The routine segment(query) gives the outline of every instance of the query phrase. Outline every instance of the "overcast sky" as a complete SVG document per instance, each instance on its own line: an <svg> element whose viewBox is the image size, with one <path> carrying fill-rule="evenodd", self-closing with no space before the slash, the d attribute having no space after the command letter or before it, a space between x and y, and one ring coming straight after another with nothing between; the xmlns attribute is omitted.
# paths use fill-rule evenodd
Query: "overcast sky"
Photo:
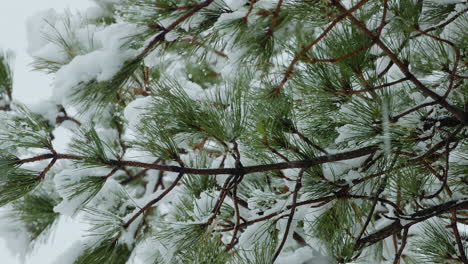
<svg viewBox="0 0 468 264"><path fill-rule="evenodd" d="M61 11L67 8L84 10L91 5L91 0L23 0L3 1L0 10L0 49L12 49L16 54L14 88L14 98L27 104L33 104L43 99L47 99L50 95L51 91L50 84L51 79L47 76L38 72L31 72L29 66L31 59L26 52L27 42L25 25L26 19L38 11L51 8ZM73 239L79 237L79 231L76 226L70 219L63 219L59 224L51 243L35 250L26 260L26 264L51 264L59 254L71 243ZM0 237L0 263L5 264L20 264L19 259L13 256L7 249L7 243L12 243L15 241L6 240Z"/></svg>
<svg viewBox="0 0 468 264"><path fill-rule="evenodd" d="M36 102L40 99L46 99L50 95L51 89L49 88L50 78L39 72L31 72L29 65L31 59L26 52L27 43L26 36L25 23L28 17L41 10L52 8L61 11L66 8L84 10L91 5L91 0L15 0L13 1L2 1L2 5L0 9L0 48L8 48L14 50L16 54L15 73L15 79L14 96L16 99L26 103L32 103Z"/></svg>

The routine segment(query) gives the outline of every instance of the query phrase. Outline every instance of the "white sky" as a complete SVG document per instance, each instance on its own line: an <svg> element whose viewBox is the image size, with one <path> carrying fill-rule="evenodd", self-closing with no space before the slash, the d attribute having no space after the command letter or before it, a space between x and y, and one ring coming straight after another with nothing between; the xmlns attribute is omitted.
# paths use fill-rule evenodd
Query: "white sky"
<svg viewBox="0 0 468 264"><path fill-rule="evenodd" d="M90 0L0 0L2 3L0 10L0 48L8 48L14 50L16 54L15 73L15 78L14 97L19 100L25 103L34 103L41 99L47 99L50 95L51 89L49 89L50 78L39 72L31 72L29 65L31 59L26 52L27 42L25 26L26 19L35 13L41 10L52 8L60 11L66 8L83 10L92 5Z"/></svg>
<svg viewBox="0 0 468 264"><path fill-rule="evenodd" d="M49 85L51 80L50 77L38 72L31 72L29 66L31 59L26 52L27 45L25 23L27 18L41 10L52 8L61 11L66 8L83 10L91 5L91 0L1 0L0 17L0 48L7 49L12 49L16 54L14 88L14 98L27 104L33 104L49 97L51 92ZM60 222L54 235L52 242L37 249L26 258L26 264L49 264L56 260L56 257L73 242L73 240L79 237L79 231L76 225L69 219L65 219ZM21 264L20 260L12 255L7 248L7 244L14 243L14 241L7 241L0 237L0 263L5 264Z"/></svg>

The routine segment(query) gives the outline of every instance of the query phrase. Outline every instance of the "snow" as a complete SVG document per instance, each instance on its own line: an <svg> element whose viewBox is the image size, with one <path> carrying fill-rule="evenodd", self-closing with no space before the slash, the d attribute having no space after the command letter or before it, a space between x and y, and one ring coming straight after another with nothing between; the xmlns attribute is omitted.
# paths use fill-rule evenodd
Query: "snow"
<svg viewBox="0 0 468 264"><path fill-rule="evenodd" d="M314 264L329 264L329 259L327 258L321 257L321 258L316 256L316 252L312 249L308 247L303 247L291 252L285 252L281 254L278 258L276 263L280 264L303 263L308 263L310 262Z"/></svg>
<svg viewBox="0 0 468 264"><path fill-rule="evenodd" d="M270 227L271 223L267 222L257 222L247 227L245 231L241 234L239 241L239 247L245 250L252 250L256 244L261 244L266 242L270 239L268 234L269 234L268 230Z"/></svg>
<svg viewBox="0 0 468 264"><path fill-rule="evenodd" d="M28 19L26 23L27 27L28 45L28 49L27 49L30 54L34 54L49 44L49 41L43 37L43 32L50 32L50 27L49 23L54 25L59 18L58 12L54 9L46 9L48 10L41 11L32 16ZM51 54L54 56L56 54Z"/></svg>
<svg viewBox="0 0 468 264"><path fill-rule="evenodd" d="M59 69L55 76L54 84L54 99L57 103L66 104L69 99L71 90L81 84L94 80L101 82L110 80L122 67L126 61L135 57L139 52L131 49L122 49L129 37L141 31L138 26L124 23L118 23L105 27L92 25L83 23L88 19L87 17L75 16L69 11L59 15L55 10L49 10L40 12L28 20L29 43L31 43L28 50L31 55L49 60L66 63L68 54L54 42L48 42L46 36L58 36L58 34L75 49L82 47L92 52L83 55L77 54L70 62Z"/></svg>
<svg viewBox="0 0 468 264"><path fill-rule="evenodd" d="M278 2L278 0L260 0L255 3L255 7L259 9L274 9L276 6Z"/></svg>
<svg viewBox="0 0 468 264"><path fill-rule="evenodd" d="M132 255L127 263L130 264L141 264L154 263L154 260L157 255L161 256L169 262L172 258L172 254L158 241L154 239L148 238L139 243L136 248L132 253Z"/></svg>
<svg viewBox="0 0 468 264"><path fill-rule="evenodd" d="M324 177L330 180L335 180L342 177L345 174L347 174L347 180L353 179L359 176L359 172L351 170L357 168L367 159L368 155L356 158L342 161L326 163L322 165L322 169Z"/></svg>
<svg viewBox="0 0 468 264"><path fill-rule="evenodd" d="M69 148L68 146L71 142L72 138L74 134L71 130L63 126L58 126L60 127L55 128L53 132L54 138L52 141L52 145L53 145L55 150L59 153L66 153Z"/></svg>
<svg viewBox="0 0 468 264"><path fill-rule="evenodd" d="M58 108L56 103L50 100L44 100L31 105L28 107L31 112L41 115L44 118L52 125L56 125L56 118L58 115Z"/></svg>
<svg viewBox="0 0 468 264"><path fill-rule="evenodd" d="M9 215L8 208L3 208L0 211L0 237L7 241L6 245L7 249L23 263L24 263L30 249L30 240L24 227L20 225L15 221L12 221L11 215Z"/></svg>
<svg viewBox="0 0 468 264"><path fill-rule="evenodd" d="M85 246L81 240L77 240L79 241L76 241L53 261L52 264L73 264L78 257L84 252L85 248Z"/></svg>
<svg viewBox="0 0 468 264"><path fill-rule="evenodd" d="M99 177L107 175L111 169L101 168L87 168L85 169L65 169L56 174L54 178L55 185L57 190L59 194L63 200L59 204L54 207L54 211L61 214L68 216L73 216L76 214L77 210L82 208L85 206L84 202L88 199L92 192L89 190L84 190L84 192L80 194L75 197L70 197L70 186L79 182L84 179L88 177ZM105 185L109 185L110 180L107 180Z"/></svg>
<svg viewBox="0 0 468 264"><path fill-rule="evenodd" d="M387 156L390 156L391 152L391 136L389 120L389 112L388 105L386 101L382 101L382 127L384 135L383 134L384 152Z"/></svg>
<svg viewBox="0 0 468 264"><path fill-rule="evenodd" d="M154 98L150 97L141 97L136 99L127 105L124 111L124 116L128 123L129 129L131 131L136 132L136 128L140 121L144 112L146 112L146 108L150 105Z"/></svg>
<svg viewBox="0 0 468 264"><path fill-rule="evenodd" d="M194 209L193 213L192 214L196 222L197 221L202 222L206 222L211 216L212 215L212 211L219 196L220 192L218 191L213 191L209 190L211 191L206 191L200 194L200 198L193 201ZM227 197L225 201L228 205L230 199Z"/></svg>
<svg viewBox="0 0 468 264"><path fill-rule="evenodd" d="M135 235L138 230L138 229L142 222L144 217L142 214L125 229L123 231L119 238L119 243L127 245L128 248L133 248L135 241Z"/></svg>
<svg viewBox="0 0 468 264"><path fill-rule="evenodd" d="M109 50L98 50L82 56L78 56L71 61L70 64L64 66L57 72L55 81L54 83L56 100L66 104L72 89L83 83L95 80L101 82L111 80L114 75L118 72L126 61L132 58L136 55L136 51L131 51L123 52L118 49Z"/></svg>
<svg viewBox="0 0 468 264"><path fill-rule="evenodd" d="M229 5L230 9L234 11L241 8L242 7L247 3L247 0L224 0L224 2L228 7Z"/></svg>
<svg viewBox="0 0 468 264"><path fill-rule="evenodd" d="M238 10L231 13L225 13L220 16L216 22L214 26L217 27L221 26L226 23L228 23L234 20L240 19L244 17L246 13L246 10ZM241 2L240 0L239 2Z"/></svg>

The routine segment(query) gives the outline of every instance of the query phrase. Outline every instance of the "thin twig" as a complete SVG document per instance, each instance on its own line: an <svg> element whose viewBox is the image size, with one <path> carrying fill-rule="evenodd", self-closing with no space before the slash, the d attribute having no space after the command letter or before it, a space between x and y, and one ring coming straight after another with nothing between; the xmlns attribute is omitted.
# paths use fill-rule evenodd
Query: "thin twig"
<svg viewBox="0 0 468 264"><path fill-rule="evenodd" d="M451 224L452 229L454 233L456 241L460 255L460 259L464 262L462 263L468 263L468 260L465 251L465 246L463 245L463 241L460 235L457 224L457 220L456 211L452 211Z"/></svg>
<svg viewBox="0 0 468 264"><path fill-rule="evenodd" d="M296 209L297 199L300 188L301 190L302 184L302 177L304 173L304 169L302 169L299 173L293 194L291 209L291 211L288 218L284 233L283 238L273 257L272 263L273 261L273 264L278 257L282 250L288 238L288 234L289 234L292 223Z"/></svg>
<svg viewBox="0 0 468 264"><path fill-rule="evenodd" d="M400 264L400 259L405 247L406 246L409 229L409 226L408 228L404 228L403 233L403 235L401 241L401 245L399 249L396 253L395 255L394 264Z"/></svg>
<svg viewBox="0 0 468 264"><path fill-rule="evenodd" d="M182 178L184 174L185 173L181 172L170 186L162 193L156 198L147 203L147 204L131 217L123 226L125 228L129 227L131 223L132 223L142 214L149 209L155 204L164 198L178 183Z"/></svg>
<svg viewBox="0 0 468 264"><path fill-rule="evenodd" d="M352 13L366 3L369 0L362 0L349 10L347 10L340 15L332 21L324 31L315 39L309 43L298 52L289 65L285 73L283 78L273 91L274 94L278 94L289 79L292 74L294 70L295 66L303 56L305 56L308 51L321 40L342 20L347 16L348 12Z"/></svg>

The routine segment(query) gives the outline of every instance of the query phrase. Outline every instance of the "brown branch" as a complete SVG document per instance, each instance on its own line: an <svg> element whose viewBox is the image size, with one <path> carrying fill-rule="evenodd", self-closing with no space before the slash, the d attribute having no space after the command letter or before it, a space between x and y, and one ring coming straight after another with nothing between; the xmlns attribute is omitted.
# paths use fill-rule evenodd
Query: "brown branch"
<svg viewBox="0 0 468 264"><path fill-rule="evenodd" d="M382 32L384 27L385 27L386 23L385 21L387 16L388 10L388 0L384 0L383 8L383 12L380 25L379 26L377 29L377 33L379 37L380 36Z"/></svg>
<svg viewBox="0 0 468 264"><path fill-rule="evenodd" d="M441 186L434 194L426 196L424 196L421 198L427 199L431 199L436 197L437 196L445 189L450 196L453 194L447 184L448 179L449 163L449 156L450 154L449 145L447 141L445 149L446 147L445 166L444 173Z"/></svg>
<svg viewBox="0 0 468 264"><path fill-rule="evenodd" d="M241 218L237 194L237 188L240 183L242 180L244 175L242 172L243 166L241 162L241 156L239 151L237 142L234 140L232 141L233 145L233 149L235 154L235 159L236 159L235 163L236 169L239 169L240 171L234 178L233 194L232 197L233 197L236 220L232 239L227 248L226 251L228 251L234 247L237 242L237 235L239 231L240 227L239 228Z"/></svg>
<svg viewBox="0 0 468 264"><path fill-rule="evenodd" d="M38 177L39 179L43 179L45 176L50 170L54 165L55 164L57 160L57 156L54 156L46 168L40 173Z"/></svg>
<svg viewBox="0 0 468 264"><path fill-rule="evenodd" d="M248 10L246 14L242 19L243 22L246 23L248 22L248 18L250 15L253 9L254 5L256 2L256 0L251 0L250 3L249 9Z"/></svg>
<svg viewBox="0 0 468 264"><path fill-rule="evenodd" d="M66 115L67 116L57 116L56 119L56 123L59 124L63 123L65 121L70 121L74 123L79 126L83 125L81 123L81 122L76 119L72 117L70 117Z"/></svg>
<svg viewBox="0 0 468 264"><path fill-rule="evenodd" d="M228 251L234 247L238 240L237 235L240 229L240 222L241 218L240 214L238 198L237 193L237 184L233 186L233 191L232 200L233 198L235 212L236 220L234 228L234 230L231 241L230 242L226 249L226 251Z"/></svg>
<svg viewBox="0 0 468 264"><path fill-rule="evenodd" d="M159 171L158 176L158 178L153 190L153 192L156 192L160 186L163 191L165 189L164 182L163 177L164 179L164 173L163 171Z"/></svg>
<svg viewBox="0 0 468 264"><path fill-rule="evenodd" d="M0 106L0 111L11 111L11 108L9 104L2 106Z"/></svg>
<svg viewBox="0 0 468 264"><path fill-rule="evenodd" d="M249 166L243 167L242 170L243 174L249 174L277 170L296 168L306 168L325 163L351 159L368 155L378 150L377 146L371 146L345 152L321 156L306 160L298 161L284 162L269 164ZM235 168L223 168L205 169L189 168L185 167L151 164L135 161L111 160L105 165L116 166L128 166L175 172L183 172L187 174L204 175L238 174L240 170ZM78 157L73 157L75 158L82 159Z"/></svg>
<svg viewBox="0 0 468 264"><path fill-rule="evenodd" d="M127 184L132 181L144 176L148 171L150 169L144 169L140 171L140 172L136 174L132 177L127 178L121 181L120 184L124 184L123 185ZM161 159L157 159L153 164L157 164L161 162Z"/></svg>
<svg viewBox="0 0 468 264"><path fill-rule="evenodd" d="M437 102L435 101L432 102L424 103L401 113L393 117L390 117L390 119L394 122L396 122L401 118L411 113L421 109L425 107L431 106L437 104Z"/></svg>
<svg viewBox="0 0 468 264"><path fill-rule="evenodd" d="M54 158L55 155L52 153L48 153L50 154L45 154L29 158L19 160L14 163L17 165L21 165L27 163L35 162L44 160Z"/></svg>
<svg viewBox="0 0 468 264"><path fill-rule="evenodd" d="M155 7L163 9L166 9L172 11L182 10L186 10L197 7L197 5L183 5L179 6L175 5L174 6L161 4L155 4Z"/></svg>
<svg viewBox="0 0 468 264"><path fill-rule="evenodd" d="M278 16L280 12L282 4L283 4L283 0L279 0L275 9L271 14L272 16L271 23L267 31L267 36L269 37L273 36L273 33L277 24L278 20Z"/></svg>
<svg viewBox="0 0 468 264"><path fill-rule="evenodd" d="M232 175L228 177L223 185L222 189L214 206L211 217L207 220L207 225L211 225L218 215L221 209L221 207L228 193L229 188L233 181L235 181L234 176L235 175Z"/></svg>
<svg viewBox="0 0 468 264"><path fill-rule="evenodd" d="M281 158L283 160L287 162L291 162L290 161L287 157L282 154L277 150L269 145L268 140L265 136L262 140L262 144L269 150L274 154Z"/></svg>
<svg viewBox="0 0 468 264"><path fill-rule="evenodd" d="M115 167L117 168L113 168L107 175L103 176L102 177L103 180L105 180L114 175L119 169L120 168Z"/></svg>
<svg viewBox="0 0 468 264"><path fill-rule="evenodd" d="M135 161L115 160L110 160L102 165L122 167L121 166L135 167L173 172L198 175L224 175L228 174L235 175L240 173L247 174L277 170L297 168L307 168L325 163L357 158L371 154L378 150L378 147L374 146L369 146L358 149L339 153L320 156L306 160L286 162L250 166L246 166L241 169L233 168L222 168L206 169L190 168L177 166L153 164ZM46 154L35 157L16 161L16 164L21 164L43 160L53 158L54 154ZM85 157L66 154L57 154L57 159L83 160Z"/></svg>
<svg viewBox="0 0 468 264"><path fill-rule="evenodd" d="M260 217L252 220L247 221L241 224L240 225L241 228L260 222L273 218L280 215L284 212L291 209L292 205L288 205L284 210L277 211ZM325 197L316 199L308 200L300 202L296 202L296 207L313 204L314 203L318 203L319 206L322 206L337 198L336 196L329 196ZM221 229L214 231L217 232L227 232L233 230L233 229L234 228L231 227L227 228Z"/></svg>
<svg viewBox="0 0 468 264"><path fill-rule="evenodd" d="M69 116L67 112L63 106L60 106L60 112L63 113L63 116L57 116L56 118L56 122L57 124L61 124L62 122L67 121L67 120L72 122L79 126L83 125L82 124L81 122L74 118Z"/></svg>

